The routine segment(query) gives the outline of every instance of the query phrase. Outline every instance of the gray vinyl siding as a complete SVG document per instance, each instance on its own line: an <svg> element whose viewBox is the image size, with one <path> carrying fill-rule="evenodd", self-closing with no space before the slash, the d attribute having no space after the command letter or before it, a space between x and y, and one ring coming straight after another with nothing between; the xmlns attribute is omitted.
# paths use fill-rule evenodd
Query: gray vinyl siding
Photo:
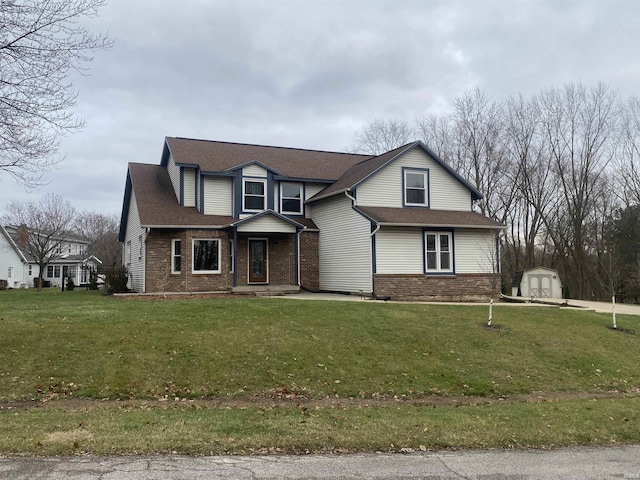
<svg viewBox="0 0 640 480"><path fill-rule="evenodd" d="M340 195L327 200L315 203L313 207L313 219L320 231L319 238L320 289L327 291L339 291L357 293L361 290L369 294L372 290L372 262L371 253L370 222L352 209L350 200L346 196Z"/></svg>
<svg viewBox="0 0 640 480"><path fill-rule="evenodd" d="M232 179L227 177L204 177L204 214L211 215L233 215L233 190Z"/></svg>
<svg viewBox="0 0 640 480"><path fill-rule="evenodd" d="M268 232L289 233L296 233L296 229L295 226L276 217L264 215L252 221L238 225L237 230L242 233L264 233Z"/></svg>
<svg viewBox="0 0 640 480"><path fill-rule="evenodd" d="M180 201L180 167L177 166L172 156L170 156L168 160L167 166L167 170L172 183L177 200Z"/></svg>
<svg viewBox="0 0 640 480"><path fill-rule="evenodd" d="M131 241L131 263L128 263L128 258L123 259L124 264L127 268L129 273L129 282L128 287L137 292L144 292L145 254L144 244L143 246L142 257L139 257L140 246L139 237L142 236L143 243L145 238L145 232L141 225L134 190L131 195L125 240L125 249L128 241Z"/></svg>
<svg viewBox="0 0 640 480"><path fill-rule="evenodd" d="M381 274L420 274L424 273L423 259L423 230L420 228L386 228L382 227L375 235L376 255L376 273Z"/></svg>
<svg viewBox="0 0 640 480"><path fill-rule="evenodd" d="M414 149L384 167L356 188L358 205L403 208L403 168L429 169L429 185L430 209L447 210L467 211L471 210L471 193L458 180L422 151L418 149Z"/></svg>
<svg viewBox="0 0 640 480"><path fill-rule="evenodd" d="M258 165L250 165L248 166L243 168L242 171L242 176L257 177L266 177L267 175L267 170L262 167Z"/></svg>
<svg viewBox="0 0 640 480"><path fill-rule="evenodd" d="M315 195L328 186L325 184L310 183L306 183L305 186L305 200L307 200Z"/></svg>
<svg viewBox="0 0 640 480"><path fill-rule="evenodd" d="M488 230L469 230L455 230L454 235L454 249L456 273L492 273L496 255L495 248L495 232Z"/></svg>
<svg viewBox="0 0 640 480"><path fill-rule="evenodd" d="M196 207L196 183L195 185L196 177L196 170L192 168L183 168L183 184L184 192L183 194L184 206L189 207Z"/></svg>

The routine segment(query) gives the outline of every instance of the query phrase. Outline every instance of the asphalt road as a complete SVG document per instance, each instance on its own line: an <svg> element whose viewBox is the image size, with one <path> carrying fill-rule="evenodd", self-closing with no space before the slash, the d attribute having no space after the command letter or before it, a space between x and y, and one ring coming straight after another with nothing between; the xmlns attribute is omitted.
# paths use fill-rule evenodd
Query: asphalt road
<svg viewBox="0 0 640 480"><path fill-rule="evenodd" d="M0 458L0 478L7 480L106 480L249 479L256 480L279 479L381 479L472 480L603 479L640 479L640 445L604 448L572 448L547 451L532 450L524 451L479 451L397 454L278 456L247 457L233 456L205 457L166 456L96 457L22 457Z"/></svg>

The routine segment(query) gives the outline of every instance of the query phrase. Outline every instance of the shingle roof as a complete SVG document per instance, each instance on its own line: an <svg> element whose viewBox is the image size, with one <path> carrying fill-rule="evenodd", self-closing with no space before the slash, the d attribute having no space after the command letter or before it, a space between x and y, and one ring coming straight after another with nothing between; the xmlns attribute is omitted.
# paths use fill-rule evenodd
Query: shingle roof
<svg viewBox="0 0 640 480"><path fill-rule="evenodd" d="M175 226L179 227L192 226L201 226L205 227L224 226L228 225L235 220L232 216L203 215L199 213L195 207L184 207L178 203L166 168L157 165L129 163L129 171L131 182L135 196L142 227L163 226Z"/></svg>
<svg viewBox="0 0 640 480"><path fill-rule="evenodd" d="M414 144L407 144L382 155L364 160L354 165L341 176L337 181L320 192L313 197L312 201L328 197L348 190L386 164L398 155L410 148Z"/></svg>
<svg viewBox="0 0 640 480"><path fill-rule="evenodd" d="M363 160L352 167L336 182L324 189L308 201L313 202L352 189L364 180L396 158L416 148L421 149L455 178L466 188L470 191L473 199L481 199L482 196L478 190L461 177L420 141L416 141L402 146L378 156Z"/></svg>
<svg viewBox="0 0 640 480"><path fill-rule="evenodd" d="M167 137L166 142L167 149L163 152L162 165L166 165L169 151L175 162L181 164L198 165L203 172L224 172L248 163L258 162L281 174L291 178L306 179L317 179L334 181L341 177L351 166L365 159L370 158L370 155L363 155L258 145L214 141Z"/></svg>
<svg viewBox="0 0 640 480"><path fill-rule="evenodd" d="M468 211L434 210L426 208L401 208L379 207L355 207L366 216L377 223L398 226L450 227L463 228L461 227L492 229L500 229L505 226L476 212Z"/></svg>

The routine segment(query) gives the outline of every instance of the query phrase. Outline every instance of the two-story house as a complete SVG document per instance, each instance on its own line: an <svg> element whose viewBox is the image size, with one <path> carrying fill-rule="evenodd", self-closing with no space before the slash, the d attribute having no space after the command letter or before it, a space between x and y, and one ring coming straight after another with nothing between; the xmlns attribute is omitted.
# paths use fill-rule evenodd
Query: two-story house
<svg viewBox="0 0 640 480"><path fill-rule="evenodd" d="M89 242L85 239L70 235L66 235L63 239L52 237L49 241L51 248L47 264L42 276L44 281L51 285L60 286L63 278L72 278L76 285L89 283L89 273L93 268L94 272L102 262L96 257L87 253ZM7 279L8 288L27 288L35 286L34 282L39 276L39 266L29 249L28 237L37 235L26 227L0 226L0 279Z"/></svg>
<svg viewBox="0 0 640 480"><path fill-rule="evenodd" d="M160 165L130 163L128 169L119 238L123 245L123 263L128 267L131 289L139 292L184 291L191 292L229 290L238 292L280 287L406 298L441 299L485 298L491 295L496 273L496 233L504 226L473 211L473 204L482 195L419 141L375 156L166 137Z"/></svg>

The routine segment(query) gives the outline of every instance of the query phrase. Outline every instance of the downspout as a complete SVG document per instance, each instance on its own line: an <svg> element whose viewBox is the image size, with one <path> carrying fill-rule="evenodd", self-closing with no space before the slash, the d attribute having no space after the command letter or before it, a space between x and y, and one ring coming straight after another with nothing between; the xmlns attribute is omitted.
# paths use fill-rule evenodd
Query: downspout
<svg viewBox="0 0 640 480"><path fill-rule="evenodd" d="M379 231L381 227L379 223L376 223L375 226L370 235L371 240L372 272L371 282L372 290L372 296L375 300L376 297L375 290L375 275L377 270L376 259L377 255L376 251L376 247L375 234Z"/></svg>
<svg viewBox="0 0 640 480"><path fill-rule="evenodd" d="M143 238L144 246L144 257L142 262L143 274L142 278L143 282L143 292L146 292L146 268L147 246L147 238L150 232L150 228L146 226L144 233L144 240Z"/></svg>
<svg viewBox="0 0 640 480"><path fill-rule="evenodd" d="M355 198L356 197L351 196L349 192L349 190L345 190L344 195L348 198L353 202L353 206L357 206L357 202Z"/></svg>

